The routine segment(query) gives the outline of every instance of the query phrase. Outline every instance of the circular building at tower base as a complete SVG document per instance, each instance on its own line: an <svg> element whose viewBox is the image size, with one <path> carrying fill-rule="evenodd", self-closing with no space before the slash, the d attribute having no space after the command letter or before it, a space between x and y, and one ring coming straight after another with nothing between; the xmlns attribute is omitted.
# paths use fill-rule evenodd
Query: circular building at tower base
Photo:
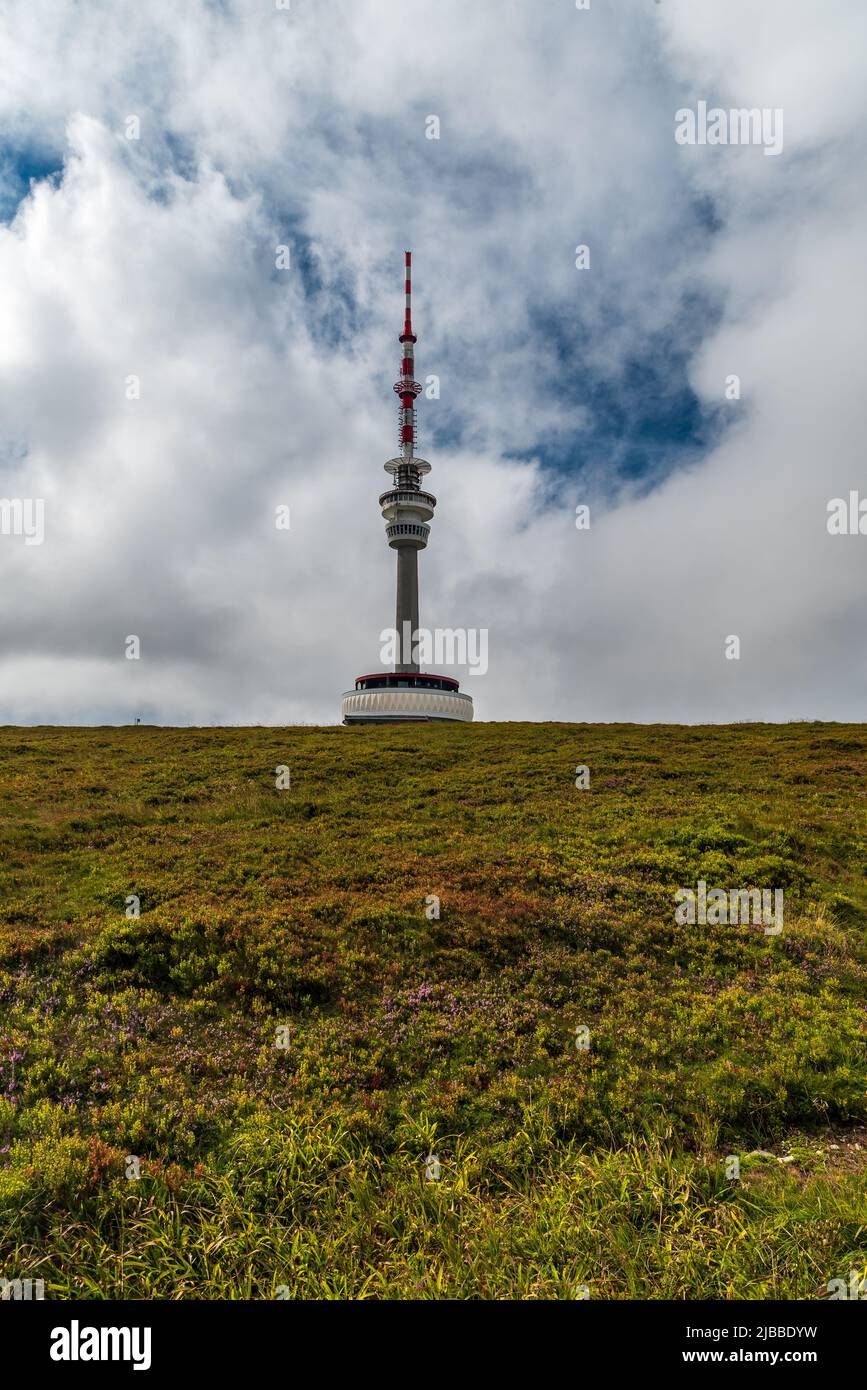
<svg viewBox="0 0 867 1390"><path fill-rule="evenodd" d="M346 725L366 723L434 721L471 721L473 717L472 698L459 690L459 682L450 677L426 673L400 672L382 672L356 678L354 690L344 693L342 700L342 722Z"/></svg>

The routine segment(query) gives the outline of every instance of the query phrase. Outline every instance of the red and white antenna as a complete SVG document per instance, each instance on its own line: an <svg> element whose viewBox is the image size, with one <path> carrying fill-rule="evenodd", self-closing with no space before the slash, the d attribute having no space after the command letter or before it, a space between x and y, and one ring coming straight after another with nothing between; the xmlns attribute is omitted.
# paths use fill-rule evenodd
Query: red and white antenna
<svg viewBox="0 0 867 1390"><path fill-rule="evenodd" d="M400 381L396 382L393 389L400 398L399 423L399 441L404 459L411 460L417 437L415 399L422 391L422 385L414 379L414 345L417 340L412 328L411 313L411 251L406 251L405 256L405 320L403 332L399 336L399 341L403 346Z"/></svg>

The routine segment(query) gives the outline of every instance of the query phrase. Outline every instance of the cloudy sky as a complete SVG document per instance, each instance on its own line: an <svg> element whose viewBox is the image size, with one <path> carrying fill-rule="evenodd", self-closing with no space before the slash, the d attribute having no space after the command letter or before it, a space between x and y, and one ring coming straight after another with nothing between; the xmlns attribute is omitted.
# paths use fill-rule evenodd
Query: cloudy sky
<svg viewBox="0 0 867 1390"><path fill-rule="evenodd" d="M356 674L379 667L380 633L393 619L395 565L377 503L396 444L403 250L413 248L417 377L439 377L440 399L419 399L419 443L438 502L429 548L420 556L422 625L489 630L488 673L456 671L482 719L696 721L865 718L867 707L867 536L828 534L828 501L867 490L867 358L865 354L867 6L852 0L593 0L582 10L571 0L443 0L410 6L391 0L79 0L3 0L0 28L0 498L44 500L44 543L28 545L11 523L0 537L0 723L333 723ZM700 107L781 112L783 145L678 143L676 113ZM575 528L577 506L590 506L590 529ZM290 530L276 529L276 507L290 507ZM125 658L131 634L141 639L140 660ZM725 657L729 637L740 638L740 660Z"/></svg>

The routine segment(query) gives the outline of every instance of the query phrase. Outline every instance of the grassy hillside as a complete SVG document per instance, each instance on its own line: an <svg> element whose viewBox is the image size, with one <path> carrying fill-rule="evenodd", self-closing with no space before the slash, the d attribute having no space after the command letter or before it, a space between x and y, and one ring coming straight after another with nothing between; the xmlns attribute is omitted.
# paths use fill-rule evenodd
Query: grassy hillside
<svg viewBox="0 0 867 1390"><path fill-rule="evenodd" d="M0 1276L45 1278L47 1297L542 1297L809 1298L825 1296L827 1280L867 1269L867 1132L865 1125L865 924L867 920L867 726L807 725L702 728L509 724L355 729L0 729ZM776 938L753 926L677 926L673 893L700 880L721 887L783 887L785 927ZM575 789L575 765L589 765L590 789ZM440 1180L426 1178L427 1155L440 1159ZM276 766L289 767L291 786L277 790ZM426 915L428 894L441 900L439 919ZM131 894L140 899L140 917L125 916Z"/></svg>

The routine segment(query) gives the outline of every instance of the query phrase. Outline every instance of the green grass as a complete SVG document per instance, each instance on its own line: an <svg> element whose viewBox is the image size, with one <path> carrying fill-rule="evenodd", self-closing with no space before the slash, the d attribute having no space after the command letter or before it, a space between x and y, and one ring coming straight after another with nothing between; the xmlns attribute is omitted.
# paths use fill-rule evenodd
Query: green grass
<svg viewBox="0 0 867 1390"><path fill-rule="evenodd" d="M865 928L867 921L867 727L811 724L703 728L512 724L348 729L0 729L0 1276L44 1278L48 1297L123 1298L423 1297L590 1298L820 1298L829 1280L867 1271ZM783 887L784 931L771 938L758 926L678 926L673 893L700 880L724 888ZM575 789L576 765L590 766L590 789ZM427 1154L439 1156L440 1180L425 1180ZM290 789L275 788L277 764L291 768ZM575 1028L590 1029L589 1049L575 1048ZM438 920L425 914L429 894L442 901ZM128 1155L140 1159L140 1178L126 1178ZM140 918L124 915L131 894L140 898Z"/></svg>

